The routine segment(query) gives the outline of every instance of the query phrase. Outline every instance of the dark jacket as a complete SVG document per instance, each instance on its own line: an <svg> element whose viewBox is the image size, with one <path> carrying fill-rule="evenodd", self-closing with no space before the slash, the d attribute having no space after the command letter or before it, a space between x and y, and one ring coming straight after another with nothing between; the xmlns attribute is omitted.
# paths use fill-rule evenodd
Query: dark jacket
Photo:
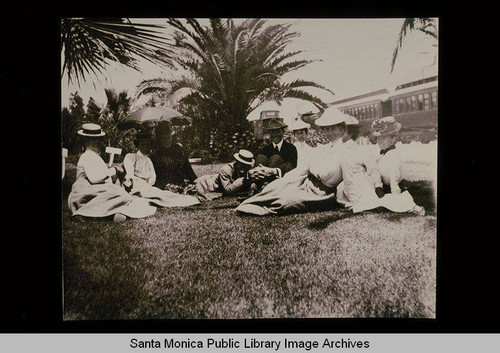
<svg viewBox="0 0 500 353"><path fill-rule="evenodd" d="M165 188L166 184L173 184L183 186L185 180L192 182L197 178L182 147L177 144L173 144L167 149L156 149L151 157L152 162L154 166L156 174L156 182L154 186L163 189Z"/></svg>
<svg viewBox="0 0 500 353"><path fill-rule="evenodd" d="M283 141L281 149L278 154L283 160L285 162L277 166L281 171L283 175L287 172L293 169L297 166L297 158L298 154L295 146L283 139ZM270 142L264 146L259 153L269 158L276 153L273 146L272 142Z"/></svg>

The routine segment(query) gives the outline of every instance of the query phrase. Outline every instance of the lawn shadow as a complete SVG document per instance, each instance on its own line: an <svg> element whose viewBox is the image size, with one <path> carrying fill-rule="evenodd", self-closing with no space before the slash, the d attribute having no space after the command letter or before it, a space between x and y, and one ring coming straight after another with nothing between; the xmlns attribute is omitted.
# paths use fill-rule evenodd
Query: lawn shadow
<svg viewBox="0 0 500 353"><path fill-rule="evenodd" d="M307 225L307 228L311 230L323 230L327 228L330 224L341 220L350 218L356 216L352 211L344 210L346 211L337 211L333 214L323 217L320 218L312 222Z"/></svg>

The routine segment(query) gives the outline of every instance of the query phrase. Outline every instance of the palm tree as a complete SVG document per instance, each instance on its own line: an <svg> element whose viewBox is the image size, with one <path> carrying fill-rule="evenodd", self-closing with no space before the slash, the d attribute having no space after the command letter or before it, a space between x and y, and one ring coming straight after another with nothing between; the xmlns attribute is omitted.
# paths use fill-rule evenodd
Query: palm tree
<svg viewBox="0 0 500 353"><path fill-rule="evenodd" d="M168 49L168 41L158 30L163 26L133 23L127 19L97 19L75 18L62 18L61 23L61 50L64 56L61 78L66 72L68 76L68 81L72 83L75 78L79 86L81 79L85 80L86 76L91 73L96 75L101 73L109 63L116 62L140 71L137 65L137 58L140 57L156 64L162 65L171 53Z"/></svg>
<svg viewBox="0 0 500 353"><path fill-rule="evenodd" d="M131 100L126 91L122 91L118 93L113 89L105 89L107 100L106 106L103 110L98 122L106 133L107 142L109 146L118 147L128 149L130 149L130 131L123 131L119 128L119 124L125 121L130 112Z"/></svg>
<svg viewBox="0 0 500 353"><path fill-rule="evenodd" d="M327 103L305 90L311 88L332 91L314 82L300 79L287 83L282 82L282 77L289 72L299 69L314 61L295 58L303 51L287 51L286 47L300 34L290 31L291 24L268 24L264 19L248 19L237 26L232 19L210 19L208 26L202 26L196 19L168 19L167 23L174 31L175 44L170 48L178 53L170 58L171 67L182 74L176 78L142 82L138 87L138 95L156 92L169 92L164 104L172 104L180 100L180 110L189 111L195 122L201 128L200 132L206 136L215 129L230 132L236 126L244 127L247 123L246 118L250 112L264 102L269 101L282 102L284 98L291 97L310 101L321 109L327 108Z"/></svg>
<svg viewBox="0 0 500 353"><path fill-rule="evenodd" d="M184 102L198 103L211 116L224 120L223 116L230 117L235 121L242 121L257 106L266 101L273 100L280 102L287 97L293 97L310 101L320 108L325 108L328 104L302 89L310 87L328 90L324 87L308 80L297 80L290 83L282 83L280 78L287 73L305 66L314 60L291 60L302 51L286 52L286 47L299 33L289 31L290 24L278 24L266 26L266 21L261 19L246 20L240 25L235 25L233 20L210 19L210 26L203 27L195 19L188 19L184 22L178 19L170 19L166 22L174 28L175 48L180 54L172 58L172 66L185 70L186 74L177 79L169 81L165 80L157 88L169 88L170 96L178 94L180 90L185 90ZM155 91L155 86L146 80L139 87L139 95Z"/></svg>
<svg viewBox="0 0 500 353"><path fill-rule="evenodd" d="M402 47L403 41L409 31L417 30L423 33L436 39L438 39L438 32L435 18L406 18L399 33L397 45L393 53L391 65L391 73L392 73L396 62L399 51Z"/></svg>

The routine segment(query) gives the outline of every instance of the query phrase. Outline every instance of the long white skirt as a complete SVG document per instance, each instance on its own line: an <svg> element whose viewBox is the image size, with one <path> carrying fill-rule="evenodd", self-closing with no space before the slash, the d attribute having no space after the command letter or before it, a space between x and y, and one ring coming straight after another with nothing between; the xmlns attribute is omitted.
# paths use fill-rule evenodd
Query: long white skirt
<svg viewBox="0 0 500 353"><path fill-rule="evenodd" d="M344 205L346 207L352 207L353 212L356 213L377 208L378 207L383 207L394 212L407 212L413 209L416 205L411 195L406 190L400 194L385 194L381 199L376 195L375 190L367 173L356 173L350 181L343 180L337 187L337 202Z"/></svg>
<svg viewBox="0 0 500 353"><path fill-rule="evenodd" d="M88 217L105 217L119 213L123 214L131 218L141 218L153 215L156 211L156 207L149 204L149 200L128 194L121 186L110 183L92 184L86 179L81 178L72 185L72 190L68 198L68 205L73 215L78 215Z"/></svg>
<svg viewBox="0 0 500 353"><path fill-rule="evenodd" d="M277 215L287 213L292 213L303 212L313 208L319 204L328 203L334 204L335 197L335 193L328 193L314 185L310 180L308 175L297 175L292 173L280 179L277 179L270 183L259 193L243 201L235 210L241 213L263 216L266 215Z"/></svg>
<svg viewBox="0 0 500 353"><path fill-rule="evenodd" d="M196 197L189 195L178 194L167 190L163 190L150 185L144 180L140 178L133 178L133 185L130 194L147 200L147 201L161 207L185 207L199 204L201 202Z"/></svg>

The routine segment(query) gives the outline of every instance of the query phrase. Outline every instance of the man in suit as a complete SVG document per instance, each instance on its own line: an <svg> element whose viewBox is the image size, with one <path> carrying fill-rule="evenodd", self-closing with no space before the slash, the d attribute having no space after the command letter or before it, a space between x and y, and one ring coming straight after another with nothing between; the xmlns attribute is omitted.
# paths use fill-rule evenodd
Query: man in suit
<svg viewBox="0 0 500 353"><path fill-rule="evenodd" d="M270 121L267 129L270 136L270 142L265 145L257 154L255 161L256 167L249 171L249 176L255 180L259 189L274 179L280 178L289 171L293 169L297 166L297 150L294 145L284 140L283 138L286 125L282 123L280 119L275 118Z"/></svg>

